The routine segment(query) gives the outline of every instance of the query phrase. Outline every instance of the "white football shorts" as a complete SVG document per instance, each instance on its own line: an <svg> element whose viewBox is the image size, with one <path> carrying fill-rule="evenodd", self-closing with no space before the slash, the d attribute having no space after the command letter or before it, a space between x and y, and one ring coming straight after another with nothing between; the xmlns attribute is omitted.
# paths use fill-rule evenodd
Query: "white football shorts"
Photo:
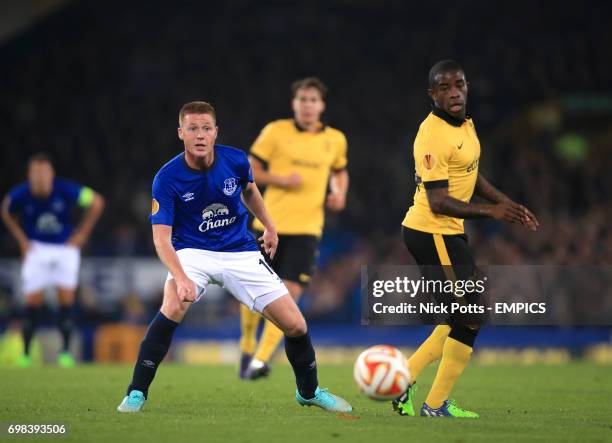
<svg viewBox="0 0 612 443"><path fill-rule="evenodd" d="M31 248L27 253L21 268L22 286L22 291L25 296L45 289L49 287L57 287L67 289L74 289L77 287L80 262L80 249L74 246L63 244L57 244L35 241L31 241Z"/></svg>
<svg viewBox="0 0 612 443"><path fill-rule="evenodd" d="M267 305L289 292L282 281L266 262L260 251L227 252L220 252L189 248L177 251L178 258L187 276L196 284L198 293L196 301L200 300L204 295L209 284L215 284L225 288L239 301L253 311L262 312ZM167 280L173 279L172 275L168 273Z"/></svg>

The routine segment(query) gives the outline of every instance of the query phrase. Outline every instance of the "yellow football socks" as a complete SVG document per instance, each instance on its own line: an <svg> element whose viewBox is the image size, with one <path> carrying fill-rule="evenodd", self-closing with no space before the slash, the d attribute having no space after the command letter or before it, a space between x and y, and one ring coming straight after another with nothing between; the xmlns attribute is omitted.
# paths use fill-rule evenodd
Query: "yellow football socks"
<svg viewBox="0 0 612 443"><path fill-rule="evenodd" d="M450 326L446 325L437 325L430 336L429 336L408 360L408 365L411 378L410 383L414 383L423 369L433 362L441 358L443 351L444 343L450 331Z"/></svg>
<svg viewBox="0 0 612 443"><path fill-rule="evenodd" d="M425 401L430 408L437 408L441 407L444 401L448 399L455 382L462 373L470 359L473 348L452 338L448 337L444 343L442 354L442 358L439 366L431 389Z"/></svg>
<svg viewBox="0 0 612 443"><path fill-rule="evenodd" d="M281 330L269 321L266 319L264 328L254 358L263 362L268 362L274 352L285 335Z"/></svg>
<svg viewBox="0 0 612 443"><path fill-rule="evenodd" d="M246 306L240 304L241 324L241 329L240 348L242 353L251 354L251 355L255 352L256 344L256 334L258 325L261 317L259 313L250 311Z"/></svg>

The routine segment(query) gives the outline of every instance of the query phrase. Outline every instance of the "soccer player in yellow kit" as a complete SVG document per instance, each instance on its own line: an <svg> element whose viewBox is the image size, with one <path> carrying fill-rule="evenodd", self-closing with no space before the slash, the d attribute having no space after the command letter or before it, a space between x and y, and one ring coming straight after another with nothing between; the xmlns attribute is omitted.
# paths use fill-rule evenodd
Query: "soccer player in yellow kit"
<svg viewBox="0 0 612 443"><path fill-rule="evenodd" d="M291 86L294 118L277 120L265 126L251 148L250 157L255 183L265 186L264 202L276 226L279 237L279 246L275 256L270 263L285 284L294 299L298 300L314 273L319 241L323 230L325 206L332 211L344 210L349 181L347 167L347 142L343 133L322 123L321 116L325 109L326 86L317 78L310 77L295 81ZM256 379L269 374L268 362L284 334L270 322L266 321L258 346L256 340L256 331L261 317L241 306L241 337L240 344L242 355L240 371L241 378ZM256 233L263 232L263 225L256 219L253 224L253 229Z"/></svg>
<svg viewBox="0 0 612 443"><path fill-rule="evenodd" d="M417 187L413 206L409 208L402 224L402 231L404 242L420 267L424 277L431 280L450 279L466 280L474 275L475 261L463 227L464 219L486 217L513 223L519 223L535 231L540 223L526 207L516 203L489 183L479 172L480 144L473 121L466 113L468 86L463 69L456 61L446 60L437 63L430 69L428 93L433 102L432 111L421 124L414 143L414 155ZM426 366L440 359L440 363L431 389L420 411L421 416L439 417L443 416L476 418L479 414L459 408L449 396L454 384L469 361L479 326L450 315L445 324L437 325L431 335L408 360L412 383L407 392L393 402L394 409L402 415L415 416L412 400L415 380ZM473 193L491 203L470 203ZM436 295L436 299L440 304L452 301Z"/></svg>

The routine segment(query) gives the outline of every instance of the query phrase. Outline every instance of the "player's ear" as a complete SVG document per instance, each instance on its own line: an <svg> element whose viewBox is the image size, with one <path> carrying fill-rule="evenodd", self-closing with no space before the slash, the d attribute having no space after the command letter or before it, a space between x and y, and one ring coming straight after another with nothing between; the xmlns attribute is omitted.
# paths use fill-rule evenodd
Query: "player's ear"
<svg viewBox="0 0 612 443"><path fill-rule="evenodd" d="M297 101L295 97L294 96L291 100L291 108L293 112L297 112Z"/></svg>
<svg viewBox="0 0 612 443"><path fill-rule="evenodd" d="M177 130L178 138L181 140L183 140L183 132L181 127L178 127Z"/></svg>
<svg viewBox="0 0 612 443"><path fill-rule="evenodd" d="M435 101L434 94L435 96L435 92L433 88L428 88L427 91L428 96L430 97L432 101Z"/></svg>

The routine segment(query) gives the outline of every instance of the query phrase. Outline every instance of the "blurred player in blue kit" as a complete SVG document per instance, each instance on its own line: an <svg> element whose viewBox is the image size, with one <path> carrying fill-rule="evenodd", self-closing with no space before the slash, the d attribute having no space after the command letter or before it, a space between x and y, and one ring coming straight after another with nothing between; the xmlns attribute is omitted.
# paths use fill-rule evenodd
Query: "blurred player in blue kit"
<svg viewBox="0 0 612 443"><path fill-rule="evenodd" d="M58 324L62 337L62 350L58 357L58 365L65 367L74 366L74 360L68 349L74 323L72 315L80 263L80 248L85 244L104 208L104 198L90 188L55 176L54 168L49 157L41 153L33 156L28 163L28 180L10 190L2 203L2 218L8 229L18 242L23 260L21 271L22 289L25 299L25 315L23 321L24 352L17 364L22 367L31 366L30 343L41 320L45 288L56 288L59 305ZM80 225L74 230L71 213L76 206L85 209Z"/></svg>
<svg viewBox="0 0 612 443"><path fill-rule="evenodd" d="M285 351L294 371L297 385L296 398L300 405L317 406L329 411L349 412L353 409L346 401L319 387L315 354L303 316L282 281L266 262L254 237L247 230L248 208L261 222L264 227L260 240L266 253L274 257L278 244L277 233L253 179L247 155L240 150L215 143L218 132L214 108L206 102L192 102L184 105L179 113L178 137L184 142L184 151L165 164L153 179L151 219L154 243L159 258L169 270L161 308L150 324L141 346L127 394L116 410L120 412L137 412L141 410L158 367L169 349L174 331L192 304L205 296L208 284L216 284L224 287L238 300L250 309L260 313L282 330L285 336Z"/></svg>

